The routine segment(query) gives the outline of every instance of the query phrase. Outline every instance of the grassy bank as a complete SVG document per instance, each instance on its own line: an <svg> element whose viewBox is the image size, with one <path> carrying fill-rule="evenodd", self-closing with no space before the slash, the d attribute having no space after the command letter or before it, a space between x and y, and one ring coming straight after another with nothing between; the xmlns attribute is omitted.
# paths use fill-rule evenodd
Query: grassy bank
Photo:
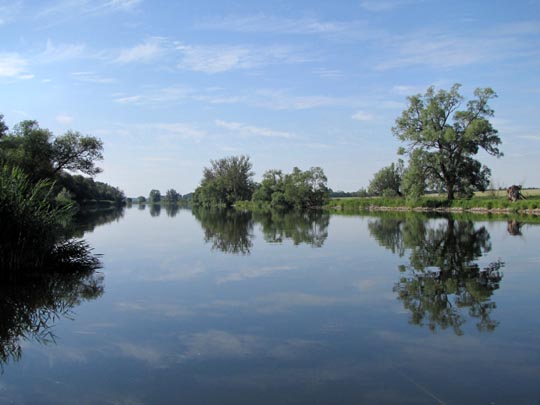
<svg viewBox="0 0 540 405"><path fill-rule="evenodd" d="M372 211L397 210L433 211L452 212L484 212L496 214L499 213L505 214L514 213L540 215L540 194L529 194L525 193L528 199L515 202L511 202L504 196L476 196L470 199L457 199L451 202L441 197L433 196L424 197L416 201L409 201L403 198L379 198L375 197L369 198L343 198L331 199L326 206L327 209L338 211L363 211L368 210Z"/></svg>

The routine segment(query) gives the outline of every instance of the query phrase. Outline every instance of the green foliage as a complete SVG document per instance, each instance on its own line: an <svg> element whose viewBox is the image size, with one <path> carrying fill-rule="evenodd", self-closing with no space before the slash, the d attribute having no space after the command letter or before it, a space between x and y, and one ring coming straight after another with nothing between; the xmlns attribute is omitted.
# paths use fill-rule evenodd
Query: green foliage
<svg viewBox="0 0 540 405"><path fill-rule="evenodd" d="M368 187L368 194L374 196L383 196L388 197L401 196L401 187L403 168L403 161L399 160L397 164L392 163L392 164L379 170L374 176Z"/></svg>
<svg viewBox="0 0 540 405"><path fill-rule="evenodd" d="M93 176L103 170L95 166L95 161L103 159L102 150L103 152L103 144L101 140L91 136L82 136L79 132L69 131L67 133L54 139L52 146L52 160L55 174L61 170L78 171Z"/></svg>
<svg viewBox="0 0 540 405"><path fill-rule="evenodd" d="M142 196L138 196L140 197L137 197L137 202L140 204L145 204L146 202L146 197Z"/></svg>
<svg viewBox="0 0 540 405"><path fill-rule="evenodd" d="M2 164L12 166L20 167L30 178L34 182L45 179L52 179L54 171L52 160L53 153L51 144L52 134L49 130L40 128L37 121L26 120L16 125L11 133L4 136L0 139L0 157Z"/></svg>
<svg viewBox="0 0 540 405"><path fill-rule="evenodd" d="M418 183L433 191L445 192L449 201L460 195L470 198L475 190L485 190L489 183L490 170L472 157L478 153L480 148L489 154L498 157L503 156L498 147L501 141L488 119L493 116L493 111L488 105L488 101L496 97L495 92L489 88L474 90L475 99L469 101L465 110L458 111L464 98L458 92L460 85L456 84L448 91L441 90L437 92L431 86L424 95L409 96L409 106L396 121L393 132L396 137L407 144L407 148L400 148L400 153L409 156L410 177L418 176ZM412 187L414 179L407 179L407 189L418 195L418 191Z"/></svg>
<svg viewBox="0 0 540 405"><path fill-rule="evenodd" d="M274 208L285 209L301 209L321 207L328 201L329 190L326 184L327 179L323 171L320 167L312 167L307 171L303 171L295 167L291 174L284 174L278 170L271 170L266 172L263 176L263 180L256 190L253 196L253 202Z"/></svg>
<svg viewBox="0 0 540 405"><path fill-rule="evenodd" d="M70 216L70 204L60 208L52 206L51 201L52 188L51 184L45 181L34 183L18 168L11 168L4 166L0 172L0 216L3 224L0 228L0 267L2 274L6 272L10 274L23 270L31 270L49 266L67 266L71 263L97 265L95 258L89 254L87 246L82 243L63 240L61 223Z"/></svg>
<svg viewBox="0 0 540 405"><path fill-rule="evenodd" d="M196 205L210 207L230 207L238 201L247 200L251 200L255 185L252 179L253 175L252 166L248 156L233 156L220 159L216 161L211 160L211 166L204 168L203 175L200 186L196 190L193 197L193 203Z"/></svg>
<svg viewBox="0 0 540 405"><path fill-rule="evenodd" d="M158 203L161 201L161 194L159 190L154 189L152 190L151 190L148 198L148 202L151 204Z"/></svg>
<svg viewBox="0 0 540 405"><path fill-rule="evenodd" d="M182 196L175 190L174 189L170 189L166 191L165 198L164 198L166 202L173 205L178 203Z"/></svg>
<svg viewBox="0 0 540 405"><path fill-rule="evenodd" d="M107 200L119 205L124 197L121 191L104 183L97 182L79 175L73 176L66 171L77 171L90 175L98 174L102 170L95 166L95 162L102 159L103 144L100 139L90 136L82 136L79 132L69 131L63 135L56 137L48 130L40 127L37 121L31 120L22 121L14 127L12 132L8 133L0 113L0 164L12 167L19 167L35 183L42 180L48 180L56 183L55 192L62 193L62 189L66 189L67 194L63 193L57 201L66 201L66 196L79 204L94 200Z"/></svg>
<svg viewBox="0 0 540 405"><path fill-rule="evenodd" d="M94 181L94 179L80 175L71 175L65 171L56 176L57 182L57 188L65 188L69 193L72 199L81 206L90 204L94 201L109 201L113 204L118 206L123 204L125 197L124 193L116 187L110 185L102 182Z"/></svg>
<svg viewBox="0 0 540 405"><path fill-rule="evenodd" d="M0 139L6 134L9 128L7 126L4 121L4 117L3 114L0 113Z"/></svg>

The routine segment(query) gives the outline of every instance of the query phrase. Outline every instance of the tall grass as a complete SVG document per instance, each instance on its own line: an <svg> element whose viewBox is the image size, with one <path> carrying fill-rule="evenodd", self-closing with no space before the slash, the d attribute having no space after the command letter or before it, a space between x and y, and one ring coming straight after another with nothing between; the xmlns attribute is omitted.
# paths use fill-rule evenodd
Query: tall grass
<svg viewBox="0 0 540 405"><path fill-rule="evenodd" d="M13 168L3 167L0 172L0 269L3 273L27 269L37 269L47 264L51 265L72 262L92 262L96 264L89 252L88 246L81 242L68 241L62 238L62 231L61 222L70 215L70 205L59 208L52 205L51 198L52 184L44 180L33 184L26 174L19 168Z"/></svg>

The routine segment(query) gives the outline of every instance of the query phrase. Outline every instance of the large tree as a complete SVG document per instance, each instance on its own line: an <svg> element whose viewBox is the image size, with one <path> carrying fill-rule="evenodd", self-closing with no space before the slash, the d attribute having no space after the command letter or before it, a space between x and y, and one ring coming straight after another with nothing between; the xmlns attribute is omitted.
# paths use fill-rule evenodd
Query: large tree
<svg viewBox="0 0 540 405"><path fill-rule="evenodd" d="M247 201L251 199L254 188L252 165L248 156L233 156L220 159L215 161L211 160L211 166L204 168L203 175L200 186L196 189L193 200L196 205L211 206L232 206L235 202L243 200Z"/></svg>
<svg viewBox="0 0 540 405"><path fill-rule="evenodd" d="M460 110L464 98L459 92L460 85L455 83L449 91L441 90L437 92L430 86L424 95L415 95L408 98L409 106L396 121L396 125L392 129L395 136L408 145L400 150L400 154L409 155L409 170L413 173L417 173L421 182L431 189L447 193L447 200L453 200L457 195L470 196L477 190L484 190L489 184L490 169L473 158L481 148L489 154L498 157L503 156L498 147L501 143L497 130L493 128L489 120L494 113L487 103L497 95L491 88L477 88L474 93L476 98L467 102L465 109Z"/></svg>

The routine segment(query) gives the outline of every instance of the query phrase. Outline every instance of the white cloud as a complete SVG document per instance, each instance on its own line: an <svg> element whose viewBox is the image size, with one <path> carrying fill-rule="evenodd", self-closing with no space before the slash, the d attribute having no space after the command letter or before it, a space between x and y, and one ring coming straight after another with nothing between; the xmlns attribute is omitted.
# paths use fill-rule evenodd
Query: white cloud
<svg viewBox="0 0 540 405"><path fill-rule="evenodd" d="M299 19L283 18L262 14L246 16L231 16L208 18L196 24L196 28L202 29L231 31L235 32L252 33L294 34L304 35L317 34L328 34L333 35L346 33L348 34L356 32L356 34L363 32L366 27L365 23L359 22L323 21L312 18L303 18Z"/></svg>
<svg viewBox="0 0 540 405"><path fill-rule="evenodd" d="M458 33L430 30L413 33L409 35L390 38L380 44L381 48L389 51L384 60L375 66L380 70L406 67L417 65L426 66L434 68L445 69L483 63L492 63L497 61L520 58L527 63L536 63L539 54L536 41L533 36L528 36L532 30L529 24L525 24L511 33L506 26L500 26L490 31L484 32L474 37Z"/></svg>
<svg viewBox="0 0 540 405"><path fill-rule="evenodd" d="M65 114L61 113L63 114L58 114L55 118L56 122L63 125L69 125L73 122L74 118L71 116L67 114Z"/></svg>
<svg viewBox="0 0 540 405"><path fill-rule="evenodd" d="M338 79L343 77L343 73L340 71L335 69L319 68L313 70L313 73L318 76L322 78L329 79Z"/></svg>
<svg viewBox="0 0 540 405"><path fill-rule="evenodd" d="M142 2L142 0L59 0L55 2L47 2L45 7L34 16L38 19L45 20L49 23L56 23L61 22L65 19L77 16L97 16L110 13L119 12L130 12L135 11Z"/></svg>
<svg viewBox="0 0 540 405"><path fill-rule="evenodd" d="M298 51L286 46L253 47L243 46L194 46L178 44L176 49L182 53L183 57L178 66L180 68L212 74L241 69L250 69L272 64L289 63L303 63L314 59L301 55Z"/></svg>
<svg viewBox="0 0 540 405"><path fill-rule="evenodd" d="M374 119L373 113L372 115L371 113L364 111L359 111L354 114L351 118L358 121L373 121Z"/></svg>
<svg viewBox="0 0 540 405"><path fill-rule="evenodd" d="M365 9L369 11L376 12L381 12L388 11L413 3L417 3L421 1L417 0L364 0L360 2L360 6Z"/></svg>
<svg viewBox="0 0 540 405"><path fill-rule="evenodd" d="M20 56L16 53L0 53L0 78L4 77L6 78L29 79L35 77L27 72L26 68L28 64L28 61Z"/></svg>
<svg viewBox="0 0 540 405"><path fill-rule="evenodd" d="M163 38L154 37L148 39L143 43L127 49L122 50L115 61L119 63L127 63L142 62L144 63L151 62L163 55L165 51Z"/></svg>
<svg viewBox="0 0 540 405"><path fill-rule="evenodd" d="M42 53L38 55L38 59L42 62L57 62L80 57L82 56L85 48L85 44L65 44L55 45L52 40L48 39L46 45L45 49Z"/></svg>
<svg viewBox="0 0 540 405"><path fill-rule="evenodd" d="M192 90L178 86L172 86L151 91L146 94L143 94L128 96L121 94L117 95L114 101L121 104L148 105L157 104L177 102L185 99L192 94Z"/></svg>
<svg viewBox="0 0 540 405"><path fill-rule="evenodd" d="M120 97L113 100L116 102L122 104L137 104L141 101L142 97L141 95L134 95L136 96L132 96Z"/></svg>
<svg viewBox="0 0 540 405"><path fill-rule="evenodd" d="M295 135L291 133L282 131L278 131L266 128L258 127L250 125L244 123L234 122L229 122L220 120L216 120L215 124L219 127L225 128L231 131L234 131L241 135L248 136L274 137L281 138L293 138Z"/></svg>
<svg viewBox="0 0 540 405"><path fill-rule="evenodd" d="M394 93L405 96L409 96L415 94L424 93L425 91L429 86L409 85L395 85L397 86L393 86L392 91Z"/></svg>
<svg viewBox="0 0 540 405"><path fill-rule="evenodd" d="M22 4L22 0L12 1L8 3L0 4L0 26L8 23L12 21L19 12L21 8Z"/></svg>
<svg viewBox="0 0 540 405"><path fill-rule="evenodd" d="M97 84L106 84L115 82L116 80L112 78L108 77L103 77L99 75L92 72L86 72L82 71L84 72L73 72L71 75L77 80L83 82L85 82Z"/></svg>
<svg viewBox="0 0 540 405"><path fill-rule="evenodd" d="M344 106L355 106L359 101L349 98L344 98L325 96L297 96L291 95L285 91L277 90L260 90L256 92L255 104L264 107L279 110L301 110L314 108Z"/></svg>

